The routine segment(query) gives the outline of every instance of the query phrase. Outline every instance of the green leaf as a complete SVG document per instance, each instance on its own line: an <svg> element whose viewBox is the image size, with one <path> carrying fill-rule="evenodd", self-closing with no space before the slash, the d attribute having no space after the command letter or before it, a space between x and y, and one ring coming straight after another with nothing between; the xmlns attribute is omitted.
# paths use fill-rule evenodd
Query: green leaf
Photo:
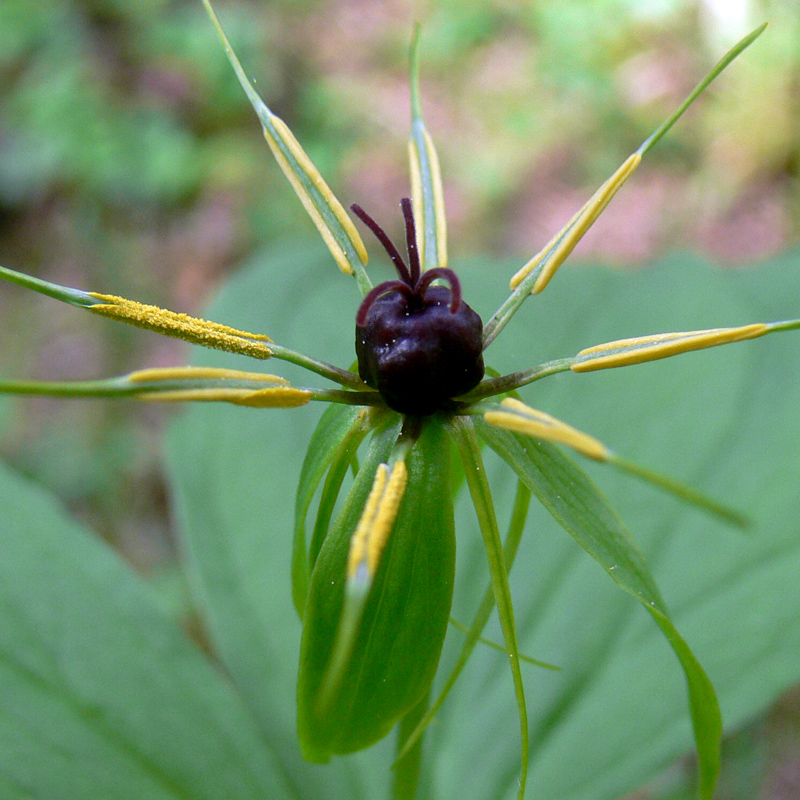
<svg viewBox="0 0 800 800"><path fill-rule="evenodd" d="M604 465L587 464L586 470L618 510L644 551L677 626L714 681L728 731L745 723L800 677L800 584L800 497L796 491L800 428L800 386L796 380L797 334L788 333L623 369L553 376L520 390L523 400L594 434L612 448L740 509L754 520L746 538ZM190 408L170 436L170 465L193 586L205 609L219 657L274 741L280 741L286 770L309 798L380 798L389 795L391 742L319 767L302 762L296 742L294 697L300 628L291 600L290 572L294 490L319 408L266 411L209 405ZM663 637L626 593L620 592L539 504L533 501L511 581L520 650L561 666L559 673L522 669L529 698L532 746L529 794L555 800L615 800L693 748L684 677ZM754 270L715 270L697 256L678 254L648 269L627 272L569 268L492 343L492 365L506 373L623 337L797 317L800 254L797 250ZM519 773L518 720L506 659L479 646L425 738L423 785L443 800L465 797L513 797ZM328 269L328 254L293 244L261 253L231 281L208 315L247 330L268 324L282 342L338 365L352 363L352 328L358 302ZM487 580L486 558L468 501L457 503L458 559L453 615L467 621L480 605ZM466 299L486 320L507 294L503 278L512 264L456 264ZM484 457L501 528L513 507L516 481L506 465L489 451ZM194 359L197 364L249 367L240 357L202 351ZM464 637L456 630L445 640L442 675L457 661ZM489 621L488 638L501 639L496 622Z"/></svg>
<svg viewBox="0 0 800 800"><path fill-rule="evenodd" d="M324 543L313 572L305 613L298 685L298 730L305 754L313 760L327 760L331 754L357 751L379 740L426 694L436 670L450 612L455 564L455 545L449 471L449 451L440 420L431 418L407 458L409 481L397 518L366 601L344 676L329 696L321 696L342 616L349 541L363 510L378 464L387 460L398 430L376 435L342 511Z"/></svg>
<svg viewBox="0 0 800 800"><path fill-rule="evenodd" d="M145 797L162 800L294 797L293 792L248 711L222 675L186 640L179 627L163 616L148 588L97 539L77 527L42 489L0 467L0 517L3 521L0 543L0 618L0 783L3 797L138 800Z"/></svg>
<svg viewBox="0 0 800 800"><path fill-rule="evenodd" d="M708 800L713 792L720 766L722 723L718 702L712 685L700 664L674 626L642 552L614 510L582 471L553 445L495 428L481 420L476 420L476 428L483 439L500 454L559 523L607 572L620 587L638 599L653 617L674 650L683 668L687 682L697 748L701 799Z"/></svg>

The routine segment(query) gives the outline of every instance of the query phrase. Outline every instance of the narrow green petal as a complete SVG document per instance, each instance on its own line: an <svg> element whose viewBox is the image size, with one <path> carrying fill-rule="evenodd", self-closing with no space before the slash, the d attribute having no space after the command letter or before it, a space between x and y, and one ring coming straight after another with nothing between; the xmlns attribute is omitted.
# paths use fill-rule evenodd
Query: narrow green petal
<svg viewBox="0 0 800 800"><path fill-rule="evenodd" d="M393 765L392 774L391 800L417 800L422 763L422 742L418 738L412 746L407 746L408 738L418 726L428 707L430 692L427 692L420 702L403 717L399 726L396 747L398 755Z"/></svg>
<svg viewBox="0 0 800 800"><path fill-rule="evenodd" d="M529 748L528 716L521 671L512 599L508 582L508 575L494 509L491 493L472 421L463 417L454 417L446 426L459 451L471 497L476 511L488 559L493 593L511 669L519 713L521 744L521 766L518 798L524 798L528 770Z"/></svg>
<svg viewBox="0 0 800 800"><path fill-rule="evenodd" d="M308 556L308 563L312 572L329 531L334 512L344 481L356 458L356 453L361 437L354 437L345 450L341 451L333 461L325 478L311 535ZM354 477L358 472L357 468L353 470Z"/></svg>
<svg viewBox="0 0 800 800"><path fill-rule="evenodd" d="M552 671L561 671L561 667L541 660L530 657L520 652L519 657L520 661L535 666ZM474 642L483 644L497 651L507 655L505 648L498 643L479 635ZM452 626L471 637L475 620L469 628L451 617L449 621ZM490 587L489 592L493 609L493 598Z"/></svg>
<svg viewBox="0 0 800 800"><path fill-rule="evenodd" d="M413 206L417 230L423 233L417 244L423 269L446 267L448 262L447 249L446 220L443 188L438 158L433 142L424 124L421 109L419 82L419 58L420 26L416 25L410 58L411 98L412 115L409 154Z"/></svg>
<svg viewBox="0 0 800 800"><path fill-rule="evenodd" d="M513 316L530 293L538 293L544 289L557 270L605 208L614 195L636 169L642 158L663 135L668 131L709 84L747 47L764 31L766 23L751 33L731 49L703 79L681 105L620 167L542 250L516 273L511 282L512 293L484 327L484 347L488 347Z"/></svg>
<svg viewBox="0 0 800 800"><path fill-rule="evenodd" d="M367 260L366 249L354 224L319 172L283 120L271 112L253 87L224 33L209 0L202 0L237 77L262 125L265 138L274 156L318 230L340 269L346 274L355 274L361 293L365 295L373 287L364 269Z"/></svg>

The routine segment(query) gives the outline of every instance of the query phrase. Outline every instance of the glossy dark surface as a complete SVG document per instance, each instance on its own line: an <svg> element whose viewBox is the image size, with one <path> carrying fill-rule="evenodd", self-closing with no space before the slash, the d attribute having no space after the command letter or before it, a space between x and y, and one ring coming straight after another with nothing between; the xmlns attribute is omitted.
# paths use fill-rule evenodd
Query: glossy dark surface
<svg viewBox="0 0 800 800"><path fill-rule="evenodd" d="M450 399L475 387L485 374L482 353L482 321L478 314L461 300L455 313L451 309L451 290L443 286L431 286L420 299L410 298L400 291L391 291L375 300L369 308L364 326L356 326L356 348L360 378L380 392L387 405L398 412L416 415L426 415L442 409Z"/></svg>

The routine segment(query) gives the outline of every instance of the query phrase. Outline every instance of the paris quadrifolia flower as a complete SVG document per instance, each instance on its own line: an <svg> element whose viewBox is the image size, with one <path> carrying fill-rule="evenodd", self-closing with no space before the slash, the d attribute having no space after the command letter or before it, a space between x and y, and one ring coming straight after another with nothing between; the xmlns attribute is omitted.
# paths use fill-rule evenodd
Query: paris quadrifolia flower
<svg viewBox="0 0 800 800"><path fill-rule="evenodd" d="M1 267L3 279L94 313L197 344L263 360L288 361L308 371L308 384L293 385L279 375L230 369L182 367L143 370L108 380L60 383L2 382L4 393L136 398L147 401L225 402L257 408L291 408L315 402L328 404L312 437L299 480L291 571L294 604L303 624L297 692L297 728L303 754L313 762L367 748L402 723L395 769L417 775L423 732L441 706L496 608L518 707L521 758L519 796L524 796L530 747L523 673L532 659L519 652L509 577L532 493L618 585L643 604L672 647L685 674L699 763L700 797L710 799L719 769L721 713L709 678L673 624L640 549L603 496L562 448L594 461L605 462L733 524L747 524L737 512L669 478L631 462L594 437L527 404L518 391L551 375L619 368L800 327L800 320L769 322L732 320L734 327L651 334L591 345L577 353L500 376L490 368L491 345L526 300L543 292L572 250L648 153L711 81L764 31L759 27L729 51L672 115L620 167L546 245L511 278L508 298L485 323L470 306L456 271L448 266L445 208L437 154L422 118L418 73L418 31L411 52L410 198L401 199L406 256L362 206L352 204L353 219L339 202L285 123L266 106L247 78L210 5L203 0L228 57L262 125L267 143L344 275L353 278L361 299L354 316L357 371L333 366L268 337L110 295L63 287ZM450 476L454 453L460 461L488 558L490 587L467 631L460 656L435 698L430 693L450 619L456 562L453 493L462 482ZM520 484L506 539L502 538L483 461L486 446L504 459ZM366 270L367 253L356 221L372 233L391 259L397 278L373 286ZM335 505L350 470L356 475L346 496ZM306 530L314 497L320 498L310 536Z"/></svg>

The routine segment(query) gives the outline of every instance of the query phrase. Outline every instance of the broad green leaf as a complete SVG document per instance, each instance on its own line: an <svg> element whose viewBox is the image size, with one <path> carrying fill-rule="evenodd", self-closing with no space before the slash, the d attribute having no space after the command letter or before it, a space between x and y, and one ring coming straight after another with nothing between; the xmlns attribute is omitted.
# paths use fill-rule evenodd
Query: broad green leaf
<svg viewBox="0 0 800 800"><path fill-rule="evenodd" d="M461 629L467 635L456 661L439 691L438 695L421 717L414 729L408 731L401 756L418 742L422 734L445 701L467 663L478 642L494 647L505 653L505 649L499 645L491 642L480 635L487 623L494 607L494 595L490 583L469 628L463 627L452 619L450 623ZM503 559L509 572L513 565L525 525L531 497L531 491L520 481L517 490L507 534L503 547ZM520 660L545 668L558 668L521 654Z"/></svg>
<svg viewBox="0 0 800 800"><path fill-rule="evenodd" d="M73 523L44 490L0 467L0 619L0 794L5 798L92 800L99 798L164 800L296 797L252 717L228 682L158 609L150 591L105 545Z"/></svg>
<svg viewBox="0 0 800 800"><path fill-rule="evenodd" d="M430 420L407 458L408 484L362 614L358 634L348 660L346 671L330 696L321 697L343 611L345 578L350 539L360 517L379 462L385 462L398 431L375 435L376 447L371 447L342 510L325 541L314 568L305 612L298 687L298 727L305 752L314 760L328 759L332 754L361 749L382 738L426 694L435 673L450 614L455 563L455 546L447 442L439 420Z"/></svg>
<svg viewBox="0 0 800 800"><path fill-rule="evenodd" d="M800 613L797 454L800 450L800 390L791 367L797 361L797 334L788 333L624 369L552 376L519 391L524 401L595 435L614 449L742 510L754 521L746 537L603 465L588 464L585 469L618 511L646 555L675 623L718 689L726 730L736 729L800 677ZM285 745L286 770L310 797L386 797L389 785L390 743L316 767L302 762L295 740L294 698L300 627L291 603L290 573L294 491L308 441L321 410L310 406L291 411L204 407L190 408L172 434L170 461L194 586L210 621L211 633L223 663L261 720ZM510 580L517 618L520 651L559 665L560 673L523 669L531 716L532 759L528 795L556 800L614 800L693 748L684 677L670 649L646 613L613 583L535 501ZM736 325L797 317L800 254L794 252L755 270L721 271L692 255L674 256L649 269L628 273L566 268L534 305L524 308L486 353L489 363L505 373L573 354L593 344L652 333ZM517 712L505 657L479 646L427 735L424 748L430 792L439 798L514 796L519 767ZM341 366L353 361L352 331L357 301L327 273L326 254L292 246L265 252L231 282L209 315L246 330L267 326L285 344ZM458 547L454 618L471 620L482 599L489 572L471 506L462 501L456 507ZM507 264L457 265L466 300L487 320L506 295ZM516 479L489 451L484 455L501 529L512 511ZM441 675L457 660L464 636L455 630L445 643ZM252 368L243 358L204 352L195 363ZM487 637L503 638L492 621Z"/></svg>

